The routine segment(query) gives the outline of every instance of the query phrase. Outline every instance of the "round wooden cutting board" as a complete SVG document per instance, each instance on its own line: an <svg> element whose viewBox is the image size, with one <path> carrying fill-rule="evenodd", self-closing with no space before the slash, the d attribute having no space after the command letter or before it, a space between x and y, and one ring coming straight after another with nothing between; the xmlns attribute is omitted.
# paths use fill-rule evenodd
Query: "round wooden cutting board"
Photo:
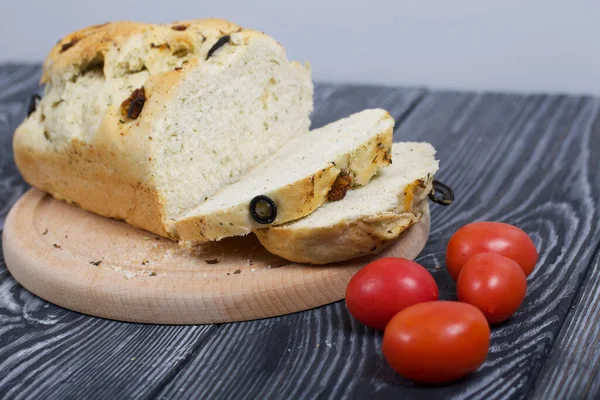
<svg viewBox="0 0 600 400"><path fill-rule="evenodd" d="M429 214L425 215L421 222L409 229L402 239L380 255L324 266L313 266L291 263L265 251L253 235L211 243L195 248L182 248L176 243L130 226L122 222L98 216L57 200L33 188L15 204L6 219L3 235L3 251L7 266L14 278L30 291L46 300L66 308L95 316L133 322L171 324L197 324L239 321L277 316L321 306L344 298L345 287L354 273L373 259L384 256L395 256L414 259L425 245L429 231Z"/></svg>

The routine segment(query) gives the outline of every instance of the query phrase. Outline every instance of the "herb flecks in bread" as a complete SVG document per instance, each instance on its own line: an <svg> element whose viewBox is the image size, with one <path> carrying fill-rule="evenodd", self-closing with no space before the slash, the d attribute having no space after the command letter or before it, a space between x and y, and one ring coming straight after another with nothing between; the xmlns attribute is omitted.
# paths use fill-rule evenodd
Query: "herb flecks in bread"
<svg viewBox="0 0 600 400"><path fill-rule="evenodd" d="M233 183L291 139L308 133L313 88L308 67L287 60L284 49L274 40L266 35L222 20L210 19L165 25L119 22L86 28L66 36L53 48L44 64L42 80L46 85L42 99L14 135L15 160L24 178L32 185L62 199L99 214L119 219L166 237L178 238L172 221L224 187ZM231 39L206 61L209 50L225 35ZM133 95L124 115L121 105L136 89L143 88L145 101L138 95ZM172 29L178 25L187 26L185 30ZM63 46L68 43L75 43L64 51ZM265 104L264 91L270 92Z"/></svg>

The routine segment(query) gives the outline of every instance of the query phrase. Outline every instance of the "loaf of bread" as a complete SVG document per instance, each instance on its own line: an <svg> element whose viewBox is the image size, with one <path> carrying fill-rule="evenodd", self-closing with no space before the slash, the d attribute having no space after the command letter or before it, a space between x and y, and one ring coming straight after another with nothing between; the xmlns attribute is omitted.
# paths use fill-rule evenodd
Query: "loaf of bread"
<svg viewBox="0 0 600 400"><path fill-rule="evenodd" d="M387 111L380 109L371 109L354 114L291 140L276 153L255 168L239 181L225 188L198 207L193 209L175 224L181 239L197 241L219 240L225 237L245 235L256 229L271 225L279 225L310 214L328 200L340 200L350 188L367 184L380 169L390 164L394 120ZM257 198L265 203L261 206L266 208L264 218L256 214L256 207L262 205L251 203Z"/></svg>
<svg viewBox="0 0 600 400"><path fill-rule="evenodd" d="M427 195L431 192L433 177L438 168L434 147L427 143L407 143L393 143L392 154L393 164L385 169L367 185L347 192L343 200L325 204L309 215L296 221L255 231L259 240L267 250L288 260L302 263L323 264L341 261L381 251L396 241L407 229L420 220L428 205Z"/></svg>
<svg viewBox="0 0 600 400"><path fill-rule="evenodd" d="M160 25L120 22L94 26L75 32L62 39L51 51L44 65L42 83L46 84L44 95L34 112L18 127L14 137L15 161L24 178L32 185L54 196L101 215L124 220L133 225L166 237L178 239L174 221L225 187L235 182L291 139L308 133L313 91L309 68L288 60L281 45L267 35L221 20L212 19Z"/></svg>

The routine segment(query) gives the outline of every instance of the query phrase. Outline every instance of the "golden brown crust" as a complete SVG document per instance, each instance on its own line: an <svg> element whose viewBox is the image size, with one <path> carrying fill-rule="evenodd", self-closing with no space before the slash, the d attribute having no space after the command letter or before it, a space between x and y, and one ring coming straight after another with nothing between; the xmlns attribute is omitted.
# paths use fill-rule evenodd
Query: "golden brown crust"
<svg viewBox="0 0 600 400"><path fill-rule="evenodd" d="M163 225L162 202L158 193L146 183L139 180L135 167L121 157L115 148L107 146L106 142L98 141L92 144L86 144L77 140L72 141L59 152L40 151L21 140L26 133L22 130L17 130L14 143L15 151L15 161L25 180L32 185L51 194L57 199L64 200L85 209L104 216L126 221L132 225L155 233L161 236L175 238Z"/></svg>
<svg viewBox="0 0 600 400"><path fill-rule="evenodd" d="M81 71L86 69L90 63L103 62L110 52L118 52L133 36L142 35L152 44L157 51L169 47L174 50L180 47L184 47L194 53L199 53L198 47L209 37L216 37L242 30L239 26L230 22L219 19L205 19L201 20L180 21L170 24L158 25L125 21L115 22L92 26L74 32L61 39L51 50L45 61L40 83L46 83L67 79ZM186 29L172 29L186 25Z"/></svg>
<svg viewBox="0 0 600 400"><path fill-rule="evenodd" d="M285 225L255 230L254 232L263 246L270 252L293 262L312 264L325 264L343 261L362 256L379 253L401 238L404 232L421 219L423 215L428 209L427 193L431 188L431 182L428 182L425 188L420 186L421 180L406 187L402 195L398 211L379 215L375 215L352 221L343 220L332 226L314 228L292 229Z"/></svg>
<svg viewBox="0 0 600 400"><path fill-rule="evenodd" d="M51 80L50 77L71 69L71 67L76 66L81 69L100 54L102 59L112 46L118 47L123 42L131 36L137 34L142 33L150 29L151 25L149 24L130 22L115 22L87 27L69 34L60 40L51 50L44 63L43 71L40 83L47 83Z"/></svg>

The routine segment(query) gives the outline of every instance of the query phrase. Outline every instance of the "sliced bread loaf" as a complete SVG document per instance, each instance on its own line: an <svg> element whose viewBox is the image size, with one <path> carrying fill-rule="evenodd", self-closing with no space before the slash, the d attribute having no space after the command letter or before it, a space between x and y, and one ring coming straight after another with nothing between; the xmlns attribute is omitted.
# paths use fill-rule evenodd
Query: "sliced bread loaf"
<svg viewBox="0 0 600 400"><path fill-rule="evenodd" d="M267 35L221 20L212 19L160 25L120 22L94 26L75 32L62 39L52 50L45 62L42 80L46 85L44 95L36 109L14 133L15 160L23 176L31 185L95 213L119 219L160 235L176 239L173 220L241 177L291 139L309 132L313 88L308 67L287 60L283 47Z"/></svg>
<svg viewBox="0 0 600 400"><path fill-rule="evenodd" d="M431 145L426 143L394 143L392 151L393 165L385 169L367 185L348 192L343 200L326 204L302 219L281 225L255 231L259 240L267 250L290 261L315 264L323 264L341 261L381 251L398 239L405 230L419 221L427 205L427 195L431 191L433 176L438 169L438 162L434 159L435 151Z"/></svg>
<svg viewBox="0 0 600 400"><path fill-rule="evenodd" d="M383 109L372 109L363 111L291 140L269 159L259 165L235 184L228 186L176 222L176 229L182 239L198 241L220 240L225 237L248 234L252 230L270 225L279 225L310 214L328 200L338 200L344 197L349 187L364 185L384 166L389 165L394 122L393 118Z"/></svg>

